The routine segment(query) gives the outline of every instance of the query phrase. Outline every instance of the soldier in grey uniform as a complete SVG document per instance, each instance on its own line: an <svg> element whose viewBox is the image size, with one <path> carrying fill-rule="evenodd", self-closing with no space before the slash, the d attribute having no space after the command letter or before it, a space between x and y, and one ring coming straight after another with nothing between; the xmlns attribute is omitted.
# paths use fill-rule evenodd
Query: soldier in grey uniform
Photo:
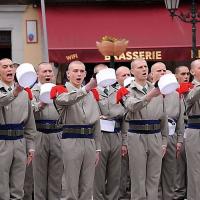
<svg viewBox="0 0 200 200"><path fill-rule="evenodd" d="M165 156L163 157L162 164L161 177L160 184L159 199L164 200L172 200L174 195L175 185L175 181L177 169L176 167L177 165L177 158L180 152L182 145L183 141L184 125L184 108L183 99L181 99L178 92L175 91L170 94L166 95L165 94L164 101L167 115L168 119L169 133L167 150ZM153 84L154 83L159 80L161 76L162 76L167 72L165 64L161 62L158 62L153 65L152 64L151 72L153 80Z"/></svg>
<svg viewBox="0 0 200 200"><path fill-rule="evenodd" d="M101 136L99 115L99 111L98 106L94 97L90 90L96 86L96 79L91 79L89 83L82 87L82 83L86 75L85 66L82 62L78 61L74 61L69 64L67 74L69 80L66 84L67 93L63 93L57 96L55 102L58 108L60 115L60 122L63 126L63 131L61 143L62 147L63 154L64 168L64 173L66 181L66 200L91 200L93 191L93 183L95 171L95 166L98 162L101 149Z"/></svg>
<svg viewBox="0 0 200 200"><path fill-rule="evenodd" d="M128 124L124 120L125 108L120 104L116 104L116 93L118 89L118 86L109 86L105 88L98 86L97 90L99 94L99 99L98 103L100 111L100 115L101 129L103 134L102 136L101 151L100 160L95 170L94 189L94 200L105 200L103 199L112 200L117 200L119 197L120 177L121 171L121 153L123 156L127 154L127 136ZM108 68L106 66L101 64L96 66L95 67L94 72L98 72L102 69ZM111 124L108 129L107 124Z"/></svg>
<svg viewBox="0 0 200 200"><path fill-rule="evenodd" d="M63 171L63 167L60 137L61 139L61 127L57 123L59 115L53 103L46 104L39 99L41 86L46 83L53 83L54 75L52 67L50 63L42 63L38 65L37 73L38 75L38 83L33 86L32 90L34 97L32 101L32 105L34 110L37 132L36 141L36 147L35 158L33 163L34 185L34 200L59 200L61 193L61 183Z"/></svg>
<svg viewBox="0 0 200 200"><path fill-rule="evenodd" d="M130 198L130 195L127 190L130 188L130 180L129 167L129 163L128 152L126 155L122 156L121 161L121 173L120 184L120 188L119 192L120 192L119 198L122 199L126 198ZM117 82L119 83L119 88L122 87L124 87L124 80L132 75L129 68L125 66L119 66L121 67L117 68L116 73Z"/></svg>
<svg viewBox="0 0 200 200"><path fill-rule="evenodd" d="M22 200L24 195L23 189L25 176L26 164L30 164L34 155L35 148L34 143L34 136L36 132L35 122L32 107L27 92L14 81L15 72L16 70L13 63L10 59L2 59L0 62L0 161L0 199L3 200L15 199Z"/></svg>
<svg viewBox="0 0 200 200"><path fill-rule="evenodd" d="M188 179L187 192L187 199L190 200L199 200L200 198L200 144L200 92L200 59L197 59L191 63L191 73L194 77L194 80L191 82L194 84L194 88L189 92L186 98L186 113L188 116L188 124L185 133L185 144L187 163L187 175Z"/></svg>
<svg viewBox="0 0 200 200"><path fill-rule="evenodd" d="M174 196L174 200L182 199L186 199L187 195L187 166L185 148L185 138L183 141L183 145L182 145L179 157L177 159L177 172L176 179ZM180 83L189 82L190 76L189 68L186 66L177 66L175 70L175 74L178 82ZM185 97L184 93L182 96L184 103L184 107L186 106L184 98L186 98ZM187 122L187 117L186 113L184 113L185 115L185 125Z"/></svg>
<svg viewBox="0 0 200 200"><path fill-rule="evenodd" d="M158 188L160 177L161 170L162 158L166 151L167 143L168 127L167 116L165 111L164 102L164 98L160 93L159 89L155 88L151 83L147 82L148 71L148 67L146 61L142 59L137 59L131 62L131 73L135 76L135 81L133 81L128 89L129 93L123 99L125 105L128 111L125 119L129 122L128 142L129 162L129 166L131 181L131 200L141 200L145 199L152 200L158 200Z"/></svg>

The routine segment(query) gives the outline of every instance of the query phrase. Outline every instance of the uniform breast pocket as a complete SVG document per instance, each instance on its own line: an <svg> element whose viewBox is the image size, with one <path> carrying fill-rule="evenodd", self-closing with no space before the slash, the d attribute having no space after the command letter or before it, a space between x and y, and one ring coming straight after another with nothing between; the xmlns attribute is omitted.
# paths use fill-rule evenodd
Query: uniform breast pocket
<svg viewBox="0 0 200 200"><path fill-rule="evenodd" d="M100 105L104 106L108 104L108 101L107 100L103 98L104 99L100 99L99 102Z"/></svg>

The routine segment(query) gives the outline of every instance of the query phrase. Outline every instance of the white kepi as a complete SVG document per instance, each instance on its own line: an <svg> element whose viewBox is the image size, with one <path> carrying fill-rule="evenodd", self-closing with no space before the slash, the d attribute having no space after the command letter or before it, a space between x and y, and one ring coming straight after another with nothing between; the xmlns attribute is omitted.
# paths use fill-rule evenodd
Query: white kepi
<svg viewBox="0 0 200 200"><path fill-rule="evenodd" d="M124 81L124 87L126 87L130 85L133 80L134 82L135 78L130 76L131 77L127 77Z"/></svg>
<svg viewBox="0 0 200 200"><path fill-rule="evenodd" d="M29 87L30 87L35 83L37 79L37 75L35 70L32 64L28 63L24 63L20 65L19 66L16 70L16 77L18 82L20 86L24 88Z"/></svg>
<svg viewBox="0 0 200 200"><path fill-rule="evenodd" d="M96 76L97 84L99 86L104 87L109 86L115 83L116 81L116 77L115 70L112 68L105 68L107 69L103 69L98 72Z"/></svg>
<svg viewBox="0 0 200 200"><path fill-rule="evenodd" d="M158 86L162 94L166 95L171 93L175 91L179 86L179 85L176 78L174 74L166 74L162 76L161 76L159 81L158 82Z"/></svg>
<svg viewBox="0 0 200 200"><path fill-rule="evenodd" d="M45 83L41 85L40 91L40 95L39 97L40 101L45 102L43 103L49 104L53 103L53 101L50 97L50 93L53 86L54 88L55 84L51 83Z"/></svg>

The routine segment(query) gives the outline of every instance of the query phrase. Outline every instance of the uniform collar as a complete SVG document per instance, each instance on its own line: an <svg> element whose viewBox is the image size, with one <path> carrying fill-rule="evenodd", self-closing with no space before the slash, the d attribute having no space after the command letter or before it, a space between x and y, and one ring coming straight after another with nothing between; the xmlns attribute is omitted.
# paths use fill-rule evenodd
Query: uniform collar
<svg viewBox="0 0 200 200"><path fill-rule="evenodd" d="M78 90L82 88L80 87L81 88L76 88L74 85L69 82L66 82L65 85L65 87L73 91L77 91Z"/></svg>
<svg viewBox="0 0 200 200"><path fill-rule="evenodd" d="M9 86L0 80L0 88L3 88L8 92L12 91L10 90L8 89L11 88L12 88L13 91L14 87L14 83L10 86Z"/></svg>
<svg viewBox="0 0 200 200"><path fill-rule="evenodd" d="M117 90L116 88L111 85L112 86L107 86L106 88L108 91L108 95L107 95L104 93L105 87L101 87L99 86L97 87L99 91L102 96L108 96Z"/></svg>
<svg viewBox="0 0 200 200"><path fill-rule="evenodd" d="M195 79L192 81L193 84L198 85L200 84L200 81L199 81Z"/></svg>
<svg viewBox="0 0 200 200"><path fill-rule="evenodd" d="M130 87L131 88L135 88L145 94L143 90L144 87L145 87L147 91L148 91L154 87L151 83L147 81L145 85L145 86L141 86L141 85L134 81L132 81Z"/></svg>

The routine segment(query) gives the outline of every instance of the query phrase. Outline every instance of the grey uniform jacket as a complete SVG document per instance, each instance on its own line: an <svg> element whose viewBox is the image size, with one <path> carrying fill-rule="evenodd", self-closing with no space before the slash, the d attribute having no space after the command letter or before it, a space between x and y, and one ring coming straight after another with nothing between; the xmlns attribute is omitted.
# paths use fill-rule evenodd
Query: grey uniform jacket
<svg viewBox="0 0 200 200"><path fill-rule="evenodd" d="M94 97L92 93L92 92L87 93L84 88L76 89L78 88L74 87L71 83L66 83L66 87L68 91L67 93L63 93L58 96L57 97L55 101L56 104L60 115L60 123L64 125L94 125L94 131L95 137L96 149L99 150L101 149L101 133L100 126L99 111L98 106Z"/></svg>
<svg viewBox="0 0 200 200"><path fill-rule="evenodd" d="M183 143L183 135L185 127L184 120L184 110L185 110L184 106L183 97L180 97L178 92L174 92L165 96L164 99L164 100L166 111L168 118L171 118L176 121L176 127L175 131L177 135L177 142L179 142Z"/></svg>
<svg viewBox="0 0 200 200"><path fill-rule="evenodd" d="M33 95L32 105L34 109L35 120L58 120L59 116L59 115L54 105L55 104L48 104L43 108L45 109L40 109L38 105L39 105L40 99L39 101L40 89L40 84L35 84L33 88L32 89L33 94L34 96Z"/></svg>
<svg viewBox="0 0 200 200"><path fill-rule="evenodd" d="M116 102L116 93L119 88L119 86L114 87L112 86L109 87L108 95L107 95L103 92L102 88L97 88L99 93L99 98L100 96L98 103L100 110L101 115L105 116L107 120L112 119L118 119L120 120L122 139L122 143L123 145L127 145L127 138L128 124L129 123L125 122L124 114L125 116L125 109L120 102L118 105Z"/></svg>
<svg viewBox="0 0 200 200"><path fill-rule="evenodd" d="M26 140L26 143L27 151L31 149L35 150L34 139L36 132L35 122L32 107L27 92L23 90L23 91L19 93L17 97L13 96L13 91L9 91L7 87L0 80L0 124L19 124L23 123L24 125L24 136ZM12 89L14 89L14 85L13 84Z"/></svg>
<svg viewBox="0 0 200 200"><path fill-rule="evenodd" d="M195 86L187 95L185 101L186 99L186 113L188 116L195 115L200 115L200 82L199 82L195 80L192 81L192 82Z"/></svg>
<svg viewBox="0 0 200 200"><path fill-rule="evenodd" d="M138 84L134 81L133 81L129 87L129 91L130 91L126 98L124 100L125 107L126 107L128 111L126 116L126 120L128 121L133 120L160 120L162 139L162 143L163 145L167 145L168 127L168 123L165 106L164 105L164 99L162 95L153 98L150 102L145 99L146 94L142 91ZM147 91L149 91L155 87L149 82L147 82L147 87L148 85Z"/></svg>

